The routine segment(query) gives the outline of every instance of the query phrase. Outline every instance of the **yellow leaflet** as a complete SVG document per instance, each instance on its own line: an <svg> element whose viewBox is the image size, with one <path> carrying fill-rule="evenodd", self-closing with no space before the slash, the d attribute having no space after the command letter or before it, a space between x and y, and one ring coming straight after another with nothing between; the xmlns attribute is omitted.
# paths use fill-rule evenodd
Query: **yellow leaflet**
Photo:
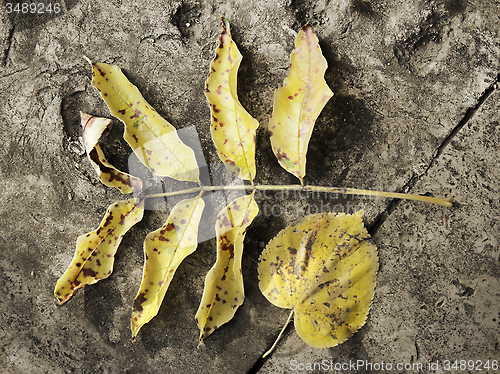
<svg viewBox="0 0 500 374"><path fill-rule="evenodd" d="M259 275L259 287L266 298L276 306L294 310L294 322L297 333L308 345L318 348L332 347L343 342L365 324L374 293L378 263L377 247L371 242L370 237L362 223L362 210L353 215L327 213L311 215L281 231L265 248L259 259L258 271Z"/></svg>
<svg viewBox="0 0 500 374"><path fill-rule="evenodd" d="M216 329L231 319L239 306L243 303L244 297L243 279L241 269L241 263L245 233L247 228L258 213L258 207L254 199L255 190L252 194L237 198L218 214L216 223L217 245L217 261L206 276L203 296L195 318L200 329L200 341L209 336Z"/></svg>
<svg viewBox="0 0 500 374"><path fill-rule="evenodd" d="M148 234L144 243L145 261L142 284L134 301L131 323L132 337L134 339L142 326L151 320L157 314L176 269L185 258L196 250L198 228L205 204L200 195L196 198L183 200L175 205L166 222L161 228Z"/></svg>
<svg viewBox="0 0 500 374"><path fill-rule="evenodd" d="M98 229L78 237L76 247L76 251L72 263L58 281L54 291L60 305L66 303L74 294L79 289L87 285L93 284L100 280L108 277L113 270L114 256L123 236L134 225L142 219L144 211L144 200L134 199L130 199L112 204L108 209Z"/></svg>
<svg viewBox="0 0 500 374"><path fill-rule="evenodd" d="M124 194L142 190L142 180L138 178L118 170L113 166L107 162L101 149L97 143L102 133L107 127L112 120L97 117L81 112L81 124L83 131L82 138L87 155L98 175L102 183L108 186L118 188Z"/></svg>
<svg viewBox="0 0 500 374"><path fill-rule="evenodd" d="M242 57L230 35L229 24L223 17L223 30L219 39L219 46L216 51L216 55L210 66L210 71L205 88L205 94L210 104L212 117L211 128L211 134L220 158L227 168L239 177L252 182L256 172L255 157L255 135L258 123L242 106L238 99L237 92L237 73Z"/></svg>
<svg viewBox="0 0 500 374"><path fill-rule="evenodd" d="M124 138L134 151L141 162L157 175L171 177L178 180L199 182L199 171L193 150L187 146L180 140L174 127L159 115L145 100L137 88L129 82L119 67L103 63L93 63L89 60L92 66L93 72L92 84L99 90L111 113L122 121L125 125Z"/></svg>
<svg viewBox="0 0 500 374"><path fill-rule="evenodd" d="M295 43L295 48L291 55L291 61L288 75L284 81L284 85L275 91L273 112L269 125L272 148L281 166L291 173L299 178L302 184L306 171L306 153L315 122L326 103L333 94L323 78L328 64L323 56L316 37L310 27L306 26L298 33Z"/></svg>

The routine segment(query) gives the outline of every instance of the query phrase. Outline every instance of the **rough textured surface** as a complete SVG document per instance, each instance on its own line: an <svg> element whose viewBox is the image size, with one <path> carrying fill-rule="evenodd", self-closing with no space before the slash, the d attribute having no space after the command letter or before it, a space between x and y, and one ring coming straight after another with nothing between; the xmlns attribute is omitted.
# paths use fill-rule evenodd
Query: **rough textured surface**
<svg viewBox="0 0 500 374"><path fill-rule="evenodd" d="M57 17L8 16L3 7L0 15L0 127L3 141L0 150L0 249L0 373L142 373L146 372L209 373L290 373L292 359L297 363L366 361L372 363L423 363L422 373L432 372L427 363L446 360L473 360L500 359L500 310L499 187L499 129L500 17L495 0L398 1L244 1L192 0L150 3L116 0L105 3L67 0ZM131 343L129 325L132 302L140 283L143 260L142 243L147 233L163 225L168 213L153 210L123 238L111 277L79 292L64 308L54 307L53 286L71 261L77 236L96 228L108 206L122 196L99 182L80 144L79 111L110 117L108 110L91 84L91 73L82 53L96 61L117 64L163 117L179 129L195 125L207 165L219 161L210 138L210 111L202 90L220 31L221 14L231 22L232 35L243 56L238 83L240 103L258 120L256 183L279 184L296 183L296 179L281 169L272 153L266 127L272 110L273 92L285 78L296 32L307 22L313 27L329 65L325 78L334 93L317 122L308 152L307 175L303 183L452 196L461 204L451 209L383 199L278 198L273 192L259 198L261 213L248 230L243 261L246 299L233 320L219 329L197 349L198 330L194 318L203 289L203 279L215 260L215 240L205 241L178 269L157 317L143 327L136 342ZM264 245L285 226L305 214L322 210L353 211L359 204L365 208L365 219L379 249L380 267L374 303L366 325L348 341L338 347L322 350L308 348L290 328L274 354L265 362L258 359L273 342L289 313L269 305L257 287L256 261ZM123 126L115 119L113 129L102 147L111 164L126 171L130 149L121 138ZM166 189L180 188L180 182L166 182Z"/></svg>

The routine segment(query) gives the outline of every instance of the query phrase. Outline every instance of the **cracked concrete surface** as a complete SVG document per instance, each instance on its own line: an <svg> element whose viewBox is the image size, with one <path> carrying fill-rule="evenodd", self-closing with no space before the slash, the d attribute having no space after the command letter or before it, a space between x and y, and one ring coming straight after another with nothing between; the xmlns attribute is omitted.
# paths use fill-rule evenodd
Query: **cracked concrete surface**
<svg viewBox="0 0 500 374"><path fill-rule="evenodd" d="M444 372L443 360L500 360L500 331L499 168L499 130L500 18L497 1L404 1L318 0L245 1L191 0L154 3L115 0L105 3L65 0L62 14L45 18L10 16L0 11L0 127L4 138L0 152L0 211L1 245L0 373L154 373L175 371L179 373L294 373L292 364L357 361L423 364L422 373ZM321 113L309 145L306 182L310 184L363 188L454 197L458 204L449 209L419 203L349 197L336 200L319 199L262 199L282 212L279 216L261 214L248 229L243 264L246 299L232 321L219 329L197 349L198 330L194 318L202 292L205 275L215 259L215 241L205 241L179 268L157 317L142 329L135 344L130 341L129 323L132 301L142 278L142 243L146 234L163 223L167 212L151 211L126 235L118 251L113 276L81 291L63 308L55 308L52 294L55 283L72 259L76 237L97 227L108 205L122 197L99 183L80 146L79 110L109 118L109 112L90 83L91 73L81 54L93 60L117 64L157 110L177 128L196 126L207 165L218 161L209 133L209 109L202 90L220 31L220 15L226 15L243 57L238 81L240 101L260 123L257 140L258 184L289 184L298 182L279 167L270 149L266 126L272 110L273 94L286 75L296 31L307 22L318 36L329 66L325 78L335 95ZM256 261L262 249L281 229L313 209L352 211L355 206L364 206L366 222L379 249L380 267L375 298L367 324L343 345L323 350L309 348L290 327L273 355L264 361L259 359L275 339L289 312L270 305L257 288ZM111 164L127 170L129 150L121 137L122 125L116 120L103 148ZM429 369L428 363L439 361L439 370ZM313 372L340 372L320 369Z"/></svg>

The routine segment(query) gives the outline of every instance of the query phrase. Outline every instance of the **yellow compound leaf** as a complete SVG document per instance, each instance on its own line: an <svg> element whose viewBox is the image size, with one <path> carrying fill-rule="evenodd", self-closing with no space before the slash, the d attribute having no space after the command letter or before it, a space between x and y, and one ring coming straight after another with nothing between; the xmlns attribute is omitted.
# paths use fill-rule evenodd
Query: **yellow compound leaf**
<svg viewBox="0 0 500 374"><path fill-rule="evenodd" d="M223 30L219 39L219 45L216 51L216 55L210 66L210 72L205 87L205 94L210 104L212 117L211 128L211 134L220 158L227 168L240 178L252 181L256 173L255 156L255 136L258 123L242 106L238 99L237 92L237 73L242 57L230 35L229 23L223 17Z"/></svg>
<svg viewBox="0 0 500 374"><path fill-rule="evenodd" d="M98 229L78 237L75 254L72 263L66 271L57 282L54 293L60 305L65 304L74 294L79 289L87 285L93 284L108 277L113 270L114 256L123 237L130 228L142 219L144 211L144 200L136 199L131 199L113 203L108 209Z"/></svg>
<svg viewBox="0 0 500 374"><path fill-rule="evenodd" d="M147 235L144 243L145 261L141 286L134 301L131 322L132 337L134 340L142 326L150 321L158 312L167 290L177 268L184 259L196 250L198 241L197 237L199 224L205 204L200 195L198 197L184 200L175 205L166 222L161 228Z"/></svg>
<svg viewBox="0 0 500 374"><path fill-rule="evenodd" d="M286 170L299 178L302 184L306 171L306 153L315 122L326 103L333 95L325 81L324 76L327 66L326 60L323 56L317 38L310 27L306 26L298 33L295 43L295 48L291 55L291 61L288 75L284 81L284 85L275 91L273 112L269 125L271 143L273 151L282 167Z"/></svg>
<svg viewBox="0 0 500 374"><path fill-rule="evenodd" d="M237 198L227 206L218 214L216 222L217 246L217 261L206 276L203 296L195 318L200 329L200 342L223 324L231 320L237 309L244 301L244 290L241 263L244 239L247 228L258 213L259 209L254 199L255 190L252 194Z"/></svg>
<svg viewBox="0 0 500 374"><path fill-rule="evenodd" d="M99 90L111 113L125 124L124 138L134 151L140 161L154 173L160 176L166 176L183 181L191 181L199 183L199 171L193 150L184 144L180 139L175 128L163 118L145 100L137 88L129 82L119 67L103 63L92 63L89 59L93 72L92 85Z"/></svg>
<svg viewBox="0 0 500 374"><path fill-rule="evenodd" d="M108 186L118 188L124 194L128 194L137 191L142 191L142 180L138 178L118 170L107 161L100 147L97 143L101 135L110 123L110 119L95 117L80 111L81 119L81 124L83 131L82 138L85 150L102 183Z"/></svg>
<svg viewBox="0 0 500 374"><path fill-rule="evenodd" d="M318 348L332 347L344 342L365 324L374 293L378 266L377 248L372 242L362 222L362 210L352 215L327 213L310 215L301 221L282 230L266 247L260 257L258 266L259 286L265 297L273 304L279 307L293 310L295 328L298 334L308 345Z"/></svg>

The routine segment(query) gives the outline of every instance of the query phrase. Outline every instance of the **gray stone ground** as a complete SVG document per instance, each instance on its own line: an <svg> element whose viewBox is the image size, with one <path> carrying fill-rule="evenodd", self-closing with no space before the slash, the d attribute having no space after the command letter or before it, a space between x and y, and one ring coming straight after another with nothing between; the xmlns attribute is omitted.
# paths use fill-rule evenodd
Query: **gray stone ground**
<svg viewBox="0 0 500 374"><path fill-rule="evenodd" d="M259 0L223 2L218 0L157 2L66 0L58 17L7 14L3 2L0 14L0 121L2 140L0 151L0 247L0 373L290 373L314 363L333 365L313 372L339 372L334 365L361 360L376 367L341 372L377 372L377 363L393 364L393 372L447 373L443 360L500 360L499 142L500 4L494 0L399 1ZM209 109L202 91L220 28L221 14L231 22L233 36L244 56L238 83L241 102L261 123L257 141L258 183L285 184L297 182L279 167L270 149L266 128L272 109L273 92L285 77L296 31L307 22L313 27L330 66L325 77L335 94L322 113L310 143L306 181L310 184L365 188L454 197L459 204L451 209L417 203L380 199L262 198L261 214L248 230L243 263L246 299L234 318L197 349L198 330L194 318L203 289L203 278L215 259L214 239L204 242L179 268L158 316L142 329L135 344L130 341L129 321L132 301L140 283L143 262L142 243L147 233L163 224L167 211L151 211L126 235L117 254L113 276L81 291L63 308L54 307L53 287L72 259L76 237L97 227L108 205L122 196L99 183L79 143L79 110L108 117L107 109L90 83L92 72L82 56L119 65L152 105L177 128L196 126L207 165L218 160L209 135ZM270 305L257 288L256 262L264 245L286 225L315 209L352 211L361 204L365 209L365 219L379 249L380 267L374 302L367 324L346 343L330 349L311 349L289 327L273 355L266 361L258 361L279 332L289 312ZM116 120L103 150L114 165L126 170L129 149L121 138L122 125ZM398 363L414 365L411 370L395 370ZM427 365L438 362L437 371Z"/></svg>

